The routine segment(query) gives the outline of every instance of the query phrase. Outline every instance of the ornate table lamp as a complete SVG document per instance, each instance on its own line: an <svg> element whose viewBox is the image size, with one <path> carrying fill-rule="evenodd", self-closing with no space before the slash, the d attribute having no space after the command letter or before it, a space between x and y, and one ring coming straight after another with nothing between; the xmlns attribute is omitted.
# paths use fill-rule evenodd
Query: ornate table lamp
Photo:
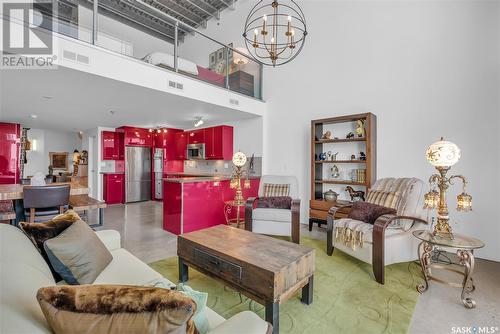
<svg viewBox="0 0 500 334"><path fill-rule="evenodd" d="M454 175L447 177L446 175L452 166L457 163L460 158L460 150L457 145L442 138L440 140L430 145L426 152L427 159L437 170L439 174L433 174L429 180L431 190L424 197L425 201L424 206L425 209L437 209L437 223L434 229L434 235L438 235L449 238L453 238L452 230L449 224L449 214L446 199L446 192L449 186L453 184L454 179L461 179L463 188L462 193L457 196L457 211L462 211L466 212L472 210L472 197L465 192L467 181L465 177L461 175Z"/></svg>
<svg viewBox="0 0 500 334"><path fill-rule="evenodd" d="M250 180L248 179L248 175L247 171L242 169L247 161L247 158L245 154L241 152L236 152L233 156L232 161L235 167L231 178L230 185L231 189L236 189L234 203L237 205L243 205L245 202L242 194L241 179L245 177L244 184L244 188L249 190L250 186Z"/></svg>

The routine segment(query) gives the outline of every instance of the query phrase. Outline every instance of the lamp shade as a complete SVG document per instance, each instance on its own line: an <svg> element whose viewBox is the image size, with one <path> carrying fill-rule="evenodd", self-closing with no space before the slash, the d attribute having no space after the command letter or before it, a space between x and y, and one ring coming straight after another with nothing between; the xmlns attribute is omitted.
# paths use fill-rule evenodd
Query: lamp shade
<svg viewBox="0 0 500 334"><path fill-rule="evenodd" d="M426 152L426 156L429 163L436 167L450 167L457 163L461 155L460 150L457 145L451 142L443 140L443 138L440 140L434 143L429 146Z"/></svg>
<svg viewBox="0 0 500 334"><path fill-rule="evenodd" d="M233 61L235 64L244 65L248 63L249 61L248 57L247 57L243 55L247 55L249 53L243 48L236 48L235 50L239 51L237 52L233 52Z"/></svg>

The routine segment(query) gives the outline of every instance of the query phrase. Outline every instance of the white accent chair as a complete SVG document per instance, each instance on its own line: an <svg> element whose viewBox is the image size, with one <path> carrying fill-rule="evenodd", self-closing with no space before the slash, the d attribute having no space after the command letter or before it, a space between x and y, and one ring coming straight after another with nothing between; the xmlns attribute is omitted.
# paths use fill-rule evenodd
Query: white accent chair
<svg viewBox="0 0 500 334"><path fill-rule="evenodd" d="M424 182L416 178L386 178L377 180L371 189L396 194L401 197L396 209L397 215L384 215L378 218L373 225L349 218L336 219L336 212L341 208L348 207L352 205L336 205L329 210L327 221L327 254L331 256L335 248L340 250L364 262L372 264L374 275L377 282L384 285L385 277L385 265L396 263L413 261L418 258L417 248L419 241L411 234L415 229L427 229L427 221L422 218L423 210ZM361 233L363 247L353 247L334 237L335 228L348 228L352 236L356 232Z"/></svg>
<svg viewBox="0 0 500 334"><path fill-rule="evenodd" d="M299 244L300 242L300 199L298 199L298 179L294 176L282 176L266 175L261 177L258 194L259 197L248 198L245 209L245 229L257 233L262 234L282 236L291 236L293 242ZM258 198L264 196L264 190L265 184L289 184L289 196L292 198L291 209L261 208L255 208Z"/></svg>

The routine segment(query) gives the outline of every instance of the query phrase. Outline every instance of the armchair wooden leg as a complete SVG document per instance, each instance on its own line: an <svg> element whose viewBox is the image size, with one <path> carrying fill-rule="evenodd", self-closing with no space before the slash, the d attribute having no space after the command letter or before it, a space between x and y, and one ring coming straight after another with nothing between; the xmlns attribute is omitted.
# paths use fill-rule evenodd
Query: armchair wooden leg
<svg viewBox="0 0 500 334"><path fill-rule="evenodd" d="M334 221L332 217L328 215L327 220L327 255L331 256L332 255L334 250L333 243L333 227L334 229L333 223Z"/></svg>
<svg viewBox="0 0 500 334"><path fill-rule="evenodd" d="M372 233L373 233L372 237L373 241L372 246L372 266L374 275L377 282L381 284L385 284L385 256L384 252L385 246L385 229L375 225Z"/></svg>
<svg viewBox="0 0 500 334"><path fill-rule="evenodd" d="M313 220L311 219L309 219L309 231L312 231L313 224Z"/></svg>

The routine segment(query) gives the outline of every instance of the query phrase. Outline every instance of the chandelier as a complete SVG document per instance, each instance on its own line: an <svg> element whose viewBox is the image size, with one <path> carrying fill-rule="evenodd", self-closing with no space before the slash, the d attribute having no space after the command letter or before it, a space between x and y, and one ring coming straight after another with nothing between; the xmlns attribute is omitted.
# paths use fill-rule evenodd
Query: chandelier
<svg viewBox="0 0 500 334"><path fill-rule="evenodd" d="M261 0L251 10L246 20L243 36L245 41L245 44L251 56L257 61L265 65L272 65L273 67L285 64L293 60L301 51L307 35L306 22L305 17L301 9L294 0L285 0L281 2L274 0L270 3L266 4L261 3L265 0Z"/></svg>

